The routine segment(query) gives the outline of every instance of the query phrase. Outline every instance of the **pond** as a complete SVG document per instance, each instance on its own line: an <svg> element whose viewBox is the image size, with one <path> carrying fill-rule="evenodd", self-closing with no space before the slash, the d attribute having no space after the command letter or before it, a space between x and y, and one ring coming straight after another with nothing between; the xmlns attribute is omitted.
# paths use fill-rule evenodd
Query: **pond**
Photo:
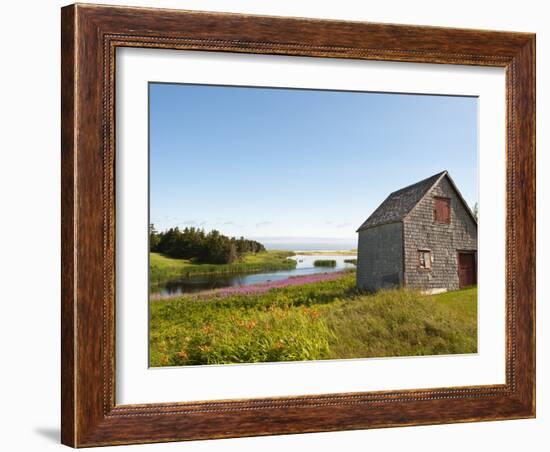
<svg viewBox="0 0 550 452"><path fill-rule="evenodd" d="M229 274L211 274L190 276L179 278L171 279L160 285L151 287L151 293L163 296L185 294L227 287L244 286L282 280L292 277L339 271L348 268L355 268L355 265L344 262L344 260L355 259L355 255L333 255L329 254L317 255L302 255L298 254L290 258L297 260L297 265L295 269L264 272ZM336 260L336 267L314 267L314 260L329 260Z"/></svg>

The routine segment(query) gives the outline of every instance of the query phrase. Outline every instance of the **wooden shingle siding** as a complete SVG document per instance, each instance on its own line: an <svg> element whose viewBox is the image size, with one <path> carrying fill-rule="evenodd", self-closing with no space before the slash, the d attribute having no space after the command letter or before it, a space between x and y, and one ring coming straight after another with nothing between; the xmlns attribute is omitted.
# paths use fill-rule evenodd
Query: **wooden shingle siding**
<svg viewBox="0 0 550 452"><path fill-rule="evenodd" d="M424 289L440 289L455 290L459 288L458 265L458 250L477 250L477 226L448 179L444 176L424 197L403 221L404 240L405 276L406 286ZM434 197L450 198L450 224L435 221L434 216ZM430 250L433 259L431 271L427 272L418 268L418 252L422 249Z"/></svg>
<svg viewBox="0 0 550 452"><path fill-rule="evenodd" d="M367 290L375 290L381 288L388 288L399 287L403 285L403 224L400 222L396 222L366 229L359 232L358 247L357 278L357 286L362 289Z"/></svg>

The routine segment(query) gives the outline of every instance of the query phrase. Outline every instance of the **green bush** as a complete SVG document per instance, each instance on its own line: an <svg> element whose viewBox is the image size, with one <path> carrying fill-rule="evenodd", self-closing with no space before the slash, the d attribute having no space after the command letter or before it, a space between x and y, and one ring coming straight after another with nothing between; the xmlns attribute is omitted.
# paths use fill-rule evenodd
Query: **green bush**
<svg viewBox="0 0 550 452"><path fill-rule="evenodd" d="M325 259L321 259L319 260L315 260L313 264L317 267L335 267L336 265L336 260Z"/></svg>

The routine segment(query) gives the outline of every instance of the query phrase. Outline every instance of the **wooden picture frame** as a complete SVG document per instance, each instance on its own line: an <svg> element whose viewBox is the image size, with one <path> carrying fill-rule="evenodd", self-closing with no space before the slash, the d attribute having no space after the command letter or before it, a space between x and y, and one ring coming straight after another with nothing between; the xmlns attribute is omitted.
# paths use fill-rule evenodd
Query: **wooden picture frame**
<svg viewBox="0 0 550 452"><path fill-rule="evenodd" d="M62 9L62 380L62 443L76 447L358 429L382 427L525 418L535 417L535 38L534 34L321 20L75 4ZM117 47L138 47L337 58L502 67L506 69L506 384L499 385L335 394L201 402L180 402L140 405L115 405L115 146L114 121L115 51Z"/></svg>

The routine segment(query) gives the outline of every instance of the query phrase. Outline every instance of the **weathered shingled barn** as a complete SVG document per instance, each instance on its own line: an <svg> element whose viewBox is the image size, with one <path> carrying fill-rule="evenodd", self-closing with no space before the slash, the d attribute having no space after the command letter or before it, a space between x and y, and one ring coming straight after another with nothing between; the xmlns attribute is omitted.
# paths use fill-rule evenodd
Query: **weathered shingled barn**
<svg viewBox="0 0 550 452"><path fill-rule="evenodd" d="M434 292L457 289L477 283L477 221L446 170L440 173L390 194L386 199L359 228L357 274L357 287L368 290L406 286Z"/></svg>

